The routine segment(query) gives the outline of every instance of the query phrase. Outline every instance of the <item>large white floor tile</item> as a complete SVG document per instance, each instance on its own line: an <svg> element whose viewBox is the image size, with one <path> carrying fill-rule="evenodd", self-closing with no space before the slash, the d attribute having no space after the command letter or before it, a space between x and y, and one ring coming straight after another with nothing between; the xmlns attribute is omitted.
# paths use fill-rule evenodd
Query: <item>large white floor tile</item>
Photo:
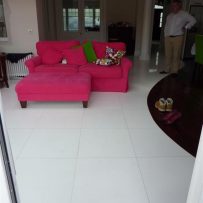
<svg viewBox="0 0 203 203"><path fill-rule="evenodd" d="M142 90L139 90L135 92L128 92L125 94L119 96L119 99L121 104L124 109L133 108L138 108L148 110L147 103L147 97L148 93Z"/></svg>
<svg viewBox="0 0 203 203"><path fill-rule="evenodd" d="M19 109L11 110L9 110L5 111L5 116L6 126L9 128L35 128L41 116L41 112L42 111L38 110L22 109L19 106Z"/></svg>
<svg viewBox="0 0 203 203"><path fill-rule="evenodd" d="M187 196L188 192L193 168L194 158L150 158L152 159L139 158L139 162L142 173L148 194L149 195L150 203L185 203Z"/></svg>
<svg viewBox="0 0 203 203"><path fill-rule="evenodd" d="M84 110L82 108L80 109L71 110L67 109L53 109L47 110L42 112L42 116L41 117L38 121L36 127L37 128L69 128L81 128L82 119L83 117L83 112Z"/></svg>
<svg viewBox="0 0 203 203"><path fill-rule="evenodd" d="M54 110L61 109L66 109L68 110L79 109L79 110L83 108L83 106L82 102L78 102L64 101L65 102L59 101L39 101L35 102L28 102L28 108L31 109L41 109L43 113L43 111L51 110L56 109Z"/></svg>
<svg viewBox="0 0 203 203"><path fill-rule="evenodd" d="M24 157L53 158L65 158L75 158L77 157L79 141L80 133L80 129L36 129L32 134L26 144L22 152L21 151L20 157Z"/></svg>
<svg viewBox="0 0 203 203"><path fill-rule="evenodd" d="M110 203L148 203L147 197L145 192L143 183L135 160L133 159L85 159L83 160L79 160L77 165L76 176L73 193L73 203Z"/></svg>
<svg viewBox="0 0 203 203"><path fill-rule="evenodd" d="M15 91L15 87L16 83L20 80L10 80L8 81L9 83L9 88L3 88L1 89L2 101L3 109L5 110L9 110L13 109L14 110L20 108L20 104L17 98L17 95Z"/></svg>
<svg viewBox="0 0 203 203"><path fill-rule="evenodd" d="M154 122L147 107L147 96L151 88L164 76L156 72L150 73L150 69L155 68L155 61L147 62L140 61L136 57L133 68L130 72L128 93L109 93L93 92L90 97L89 108L83 110L81 102L28 102L28 109L21 109L15 93L15 85L18 81L9 81L10 87L1 89L3 100L3 105L6 117L6 123L9 128L12 148L17 166L17 180L20 190L20 196L23 203L96 203L178 203L185 202L194 160L168 138L158 130L158 126ZM131 157L136 155L138 156L141 170L147 190L146 194L136 160ZM78 157L79 153L78 165L72 157ZM130 136L127 128L130 128ZM80 129L83 135L79 134Z"/></svg>
<svg viewBox="0 0 203 203"><path fill-rule="evenodd" d="M22 203L55 203L59 202L62 203L71 203L71 195L73 186L75 166L75 160L69 159L19 159L16 164L17 176L17 181L19 189L20 197Z"/></svg>
<svg viewBox="0 0 203 203"><path fill-rule="evenodd" d="M134 107L136 108L129 108L123 109L124 113L124 116L128 126L128 128L157 128L157 126L154 121L151 117L151 116L148 110L144 108L138 108Z"/></svg>
<svg viewBox="0 0 203 203"><path fill-rule="evenodd" d="M161 74L160 74L156 72L152 73L149 73L149 70L144 72L135 71L135 73L131 75L130 76L130 90L136 93L138 91L149 92L154 85L163 78L166 76ZM145 68L144 68L142 69L147 69Z"/></svg>
<svg viewBox="0 0 203 203"><path fill-rule="evenodd" d="M22 150L26 142L31 135L31 133L32 133L34 129L8 129L8 133L11 146L13 155L15 159L19 156L19 154Z"/></svg>
<svg viewBox="0 0 203 203"><path fill-rule="evenodd" d="M119 97L120 95L124 95L126 93L118 93L116 92L112 94L111 92L94 92L90 94L92 95L91 96L89 102L89 108L94 109L98 109L98 106L100 110L102 108L112 109L121 108L121 105L119 101Z"/></svg>
<svg viewBox="0 0 203 203"><path fill-rule="evenodd" d="M133 150L132 145L127 129L97 129L91 130L93 129L84 129L86 130L82 130L81 134L80 143L79 153L79 157L131 157L135 156Z"/></svg>
<svg viewBox="0 0 203 203"><path fill-rule="evenodd" d="M130 134L132 138L134 149L135 153L136 151L136 156L141 157L165 156L190 156L188 157L192 156L189 154L183 149L173 141L160 129L159 129L157 125L157 128L151 129L130 129Z"/></svg>
<svg viewBox="0 0 203 203"><path fill-rule="evenodd" d="M124 119L123 114L120 109L97 109L99 110L93 109L87 109L84 113L82 128L93 128L106 129L110 129L125 128L127 127L126 123Z"/></svg>

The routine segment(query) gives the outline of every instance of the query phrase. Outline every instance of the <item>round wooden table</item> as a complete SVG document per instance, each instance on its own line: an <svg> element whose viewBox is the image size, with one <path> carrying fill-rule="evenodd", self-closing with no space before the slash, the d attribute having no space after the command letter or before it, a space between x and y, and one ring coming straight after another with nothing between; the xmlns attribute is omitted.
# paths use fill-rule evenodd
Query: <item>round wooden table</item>
<svg viewBox="0 0 203 203"><path fill-rule="evenodd" d="M149 110L154 120L161 129L173 140L187 151L194 156L196 156L198 145L202 127L203 121L203 86L197 86L187 81L187 82L183 79L181 73L177 77L173 77L172 75L167 76L156 84L151 90L148 96L148 104ZM157 100L162 97L166 98L171 97L174 102L174 108L181 112L182 116L172 124L167 124L163 120L164 115L166 115L166 112L160 112L156 109L154 105Z"/></svg>

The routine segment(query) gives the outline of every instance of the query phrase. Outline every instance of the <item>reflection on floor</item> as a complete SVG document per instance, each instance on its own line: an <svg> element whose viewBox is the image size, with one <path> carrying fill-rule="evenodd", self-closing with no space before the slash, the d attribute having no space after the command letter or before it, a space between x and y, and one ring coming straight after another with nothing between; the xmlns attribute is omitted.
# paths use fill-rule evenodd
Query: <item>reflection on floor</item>
<svg viewBox="0 0 203 203"><path fill-rule="evenodd" d="M193 72L194 70L194 64L190 61L186 61L184 67L179 73L177 77L173 77L173 75L169 75L157 83L152 89L148 97L148 103L151 114L155 121L165 133L186 150L194 156L196 155L197 150L203 122L203 86L202 84L203 78L194 78ZM163 119L166 113L160 112L154 107L155 102L161 97L165 98L169 97L173 99L174 103L174 108L183 115L176 121L173 124L169 125L164 122Z"/></svg>
<svg viewBox="0 0 203 203"><path fill-rule="evenodd" d="M135 58L133 70L130 74L130 89L128 93L106 93L92 92L88 109L82 109L81 103L43 102L30 102L27 109L21 109L15 95L14 88L16 81L10 81L10 89L4 88L2 92L5 116L15 161L20 195L22 203L99 203L185 203L187 195L194 162L194 158L174 142L159 128L151 117L147 105L147 97L151 88L163 77L150 69L156 69L154 60L150 62L142 62Z"/></svg>

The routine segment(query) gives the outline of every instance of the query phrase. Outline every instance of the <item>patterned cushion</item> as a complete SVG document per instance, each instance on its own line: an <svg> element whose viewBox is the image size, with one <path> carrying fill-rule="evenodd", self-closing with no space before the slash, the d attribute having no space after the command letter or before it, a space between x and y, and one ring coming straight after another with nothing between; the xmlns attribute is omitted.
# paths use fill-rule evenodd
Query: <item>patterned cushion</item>
<svg viewBox="0 0 203 203"><path fill-rule="evenodd" d="M98 65L108 66L113 65L120 65L120 61L123 56L125 55L125 51L120 50L116 50L107 46L106 49L105 58L97 59L95 63Z"/></svg>
<svg viewBox="0 0 203 203"><path fill-rule="evenodd" d="M114 64L119 65L120 65L121 58L125 55L125 51L118 50L114 55L113 54L111 58L114 62Z"/></svg>
<svg viewBox="0 0 203 203"><path fill-rule="evenodd" d="M120 50L124 51L126 50L126 46L125 43L121 42L102 42L94 41L92 42L97 58L105 58L106 48L107 46L112 48L116 50Z"/></svg>
<svg viewBox="0 0 203 203"><path fill-rule="evenodd" d="M112 60L107 58L102 58L104 59L97 59L95 63L98 65L107 66L113 65L113 61Z"/></svg>

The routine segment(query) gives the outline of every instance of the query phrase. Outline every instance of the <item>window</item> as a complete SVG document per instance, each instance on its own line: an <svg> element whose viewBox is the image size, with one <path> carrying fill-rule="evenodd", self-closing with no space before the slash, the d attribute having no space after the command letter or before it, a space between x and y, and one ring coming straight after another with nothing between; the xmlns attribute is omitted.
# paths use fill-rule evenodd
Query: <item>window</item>
<svg viewBox="0 0 203 203"><path fill-rule="evenodd" d="M85 10L85 28L90 27L94 27L94 22L93 9L88 9L90 8L86 9Z"/></svg>
<svg viewBox="0 0 203 203"><path fill-rule="evenodd" d="M95 9L95 24L96 26L100 26L100 9Z"/></svg>
<svg viewBox="0 0 203 203"><path fill-rule="evenodd" d="M99 31L100 29L100 17L101 13L100 8L100 0L63 0L63 8L62 12L63 16L63 30L66 31L71 32L75 32L80 30L81 32L85 30L88 31Z"/></svg>
<svg viewBox="0 0 203 203"><path fill-rule="evenodd" d="M85 23L85 29L88 31L99 31L100 27L99 29L100 25L100 9L96 8L86 8L84 9Z"/></svg>
<svg viewBox="0 0 203 203"><path fill-rule="evenodd" d="M78 22L78 9L76 8L72 8L68 9L63 9L63 13L64 25L64 31L78 31L79 27Z"/></svg>
<svg viewBox="0 0 203 203"><path fill-rule="evenodd" d="M0 0L0 41L7 41L8 37L7 39L7 32L5 18L4 13L4 9L3 2L4 1Z"/></svg>

